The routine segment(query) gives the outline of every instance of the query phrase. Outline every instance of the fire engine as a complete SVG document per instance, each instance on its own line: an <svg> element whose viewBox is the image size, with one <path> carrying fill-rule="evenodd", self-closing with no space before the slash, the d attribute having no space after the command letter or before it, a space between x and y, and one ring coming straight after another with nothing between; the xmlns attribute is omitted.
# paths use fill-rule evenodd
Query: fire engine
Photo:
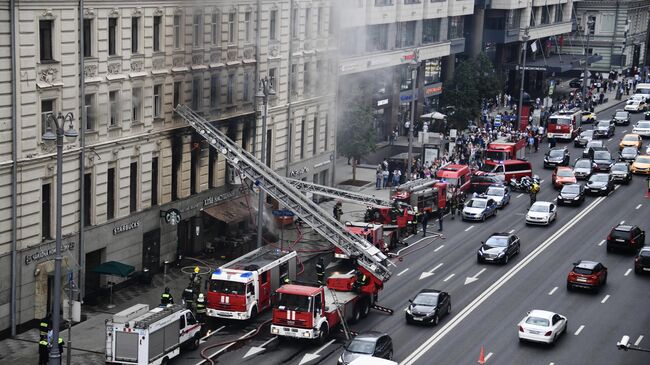
<svg viewBox="0 0 650 365"><path fill-rule="evenodd" d="M439 180L427 179L418 179L399 185L392 193L392 199L399 202L407 204L413 207L417 207L420 212L430 212L435 208L446 208L446 195L447 184Z"/></svg>
<svg viewBox="0 0 650 365"><path fill-rule="evenodd" d="M292 282L296 276L296 259L297 255L295 251L284 251L268 246L263 246L220 267L212 273L207 294L207 315L211 317L240 320L246 320L254 317L259 313L271 306L271 295L281 284L287 276Z"/></svg>
<svg viewBox="0 0 650 365"><path fill-rule="evenodd" d="M377 224L361 222L345 222L346 229L353 234L362 236L369 242L382 251L387 252L392 248L396 247L398 240L397 230L385 230L383 224ZM336 246L334 257L342 259L349 259L350 257Z"/></svg>
<svg viewBox="0 0 650 365"><path fill-rule="evenodd" d="M196 319L190 310L179 304L165 307L159 307L149 310L149 306L145 304L138 304L116 314L106 322L106 352L105 356L107 364L126 364L151 365L166 364L171 359L179 355L181 348L188 348L194 350L198 348L201 330L201 325Z"/></svg>
<svg viewBox="0 0 650 365"><path fill-rule="evenodd" d="M488 144L485 153L485 160L500 161L519 159L525 158L525 149L527 141L523 138L515 142L511 142L508 138L502 137Z"/></svg>
<svg viewBox="0 0 650 365"><path fill-rule="evenodd" d="M580 123L582 116L581 112L579 108L574 108L572 109L562 110L550 116L548 120L547 133L547 138L552 138L568 140L575 138L581 131Z"/></svg>

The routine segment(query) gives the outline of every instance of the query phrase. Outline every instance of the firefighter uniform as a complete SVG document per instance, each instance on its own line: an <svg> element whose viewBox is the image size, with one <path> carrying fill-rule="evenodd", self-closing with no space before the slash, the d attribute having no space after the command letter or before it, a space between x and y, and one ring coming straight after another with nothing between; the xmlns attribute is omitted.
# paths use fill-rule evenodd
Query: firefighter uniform
<svg viewBox="0 0 650 365"><path fill-rule="evenodd" d="M45 318L41 320L39 324L39 331L40 339L47 339L49 328L50 330L49 319Z"/></svg>
<svg viewBox="0 0 650 365"><path fill-rule="evenodd" d="M57 343L59 351L59 354L63 355L63 349L65 344L64 340L60 337L59 336Z"/></svg>
<svg viewBox="0 0 650 365"><path fill-rule="evenodd" d="M194 302L194 291L192 286L191 284L186 288L184 289L182 297L185 302L187 310L188 309L192 309Z"/></svg>
<svg viewBox="0 0 650 365"><path fill-rule="evenodd" d="M337 202L333 209L333 214L334 218L339 222L343 213L341 208L342 204L341 202Z"/></svg>
<svg viewBox="0 0 650 365"><path fill-rule="evenodd" d="M316 270L317 280L319 285L325 285L324 275L325 273L325 266L323 258L319 258L317 263L316 266Z"/></svg>
<svg viewBox="0 0 650 365"><path fill-rule="evenodd" d="M285 285L291 284L291 281L288 275L285 275L282 280L282 284Z"/></svg>
<svg viewBox="0 0 650 365"><path fill-rule="evenodd" d="M174 303L173 298L173 297L170 293L170 292L169 288L166 288L164 293L161 296L161 306L166 306Z"/></svg>
<svg viewBox="0 0 650 365"><path fill-rule="evenodd" d="M357 270L356 275L356 280L353 285L353 290L356 291L360 291L361 287L367 285L369 281L367 275L366 275L362 272L359 270Z"/></svg>
<svg viewBox="0 0 650 365"><path fill-rule="evenodd" d="M46 339L41 339L39 342L39 365L46 365L48 362L49 352L49 348L48 343Z"/></svg>
<svg viewBox="0 0 650 365"><path fill-rule="evenodd" d="M205 323L206 311L205 299L203 293L199 293L196 304L196 310L197 320L201 323Z"/></svg>

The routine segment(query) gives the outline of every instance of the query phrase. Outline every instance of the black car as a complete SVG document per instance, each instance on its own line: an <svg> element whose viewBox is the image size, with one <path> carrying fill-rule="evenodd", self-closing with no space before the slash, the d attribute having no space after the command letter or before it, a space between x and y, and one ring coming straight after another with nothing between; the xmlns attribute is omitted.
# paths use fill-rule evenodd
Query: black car
<svg viewBox="0 0 650 365"><path fill-rule="evenodd" d="M578 78L576 78L569 81L569 87L572 88L577 88L581 89L583 80Z"/></svg>
<svg viewBox="0 0 650 365"><path fill-rule="evenodd" d="M582 156L582 157L587 158L591 158L590 153L591 149L596 147L601 148L599 147L604 147L604 144L602 140L593 140L588 142L583 151Z"/></svg>
<svg viewBox="0 0 650 365"><path fill-rule="evenodd" d="M344 351L340 356L337 363L339 365L347 365L356 359L362 356L369 356L391 360L393 357L393 345L391 337L385 333L373 331L369 331L358 335L344 346Z"/></svg>
<svg viewBox="0 0 650 365"><path fill-rule="evenodd" d="M557 205L579 205L583 203L585 199L585 187L581 184L571 184L567 185L564 185L557 198Z"/></svg>
<svg viewBox="0 0 650 365"><path fill-rule="evenodd" d="M604 171L606 172L610 170L615 161L614 161L610 152L605 148L593 148L590 157L595 165L595 170L600 172Z"/></svg>
<svg viewBox="0 0 650 365"><path fill-rule="evenodd" d="M554 147L549 150L546 154L544 158L544 168L554 167L562 165L563 166L568 166L569 164L570 158L568 150L564 147Z"/></svg>
<svg viewBox="0 0 650 365"><path fill-rule="evenodd" d="M622 110L618 110L617 109L614 115L613 113L612 120L616 125L629 125L630 123L630 113L626 111Z"/></svg>
<svg viewBox="0 0 650 365"><path fill-rule="evenodd" d="M593 173L594 165L593 161L588 158L581 158L576 161L574 165L573 170L575 177L579 180L581 179L586 180Z"/></svg>
<svg viewBox="0 0 650 365"><path fill-rule="evenodd" d="M618 224L617 226L613 227L607 237L607 251L610 252L616 249L631 250L635 251L645 245L645 231L640 229L637 225L632 225Z"/></svg>
<svg viewBox="0 0 650 365"><path fill-rule="evenodd" d="M638 149L635 147L624 147L619 153L619 160L624 161L633 161L638 155Z"/></svg>
<svg viewBox="0 0 650 365"><path fill-rule="evenodd" d="M594 138L594 130L585 130L580 133L574 140L574 147L585 147L589 141L593 140Z"/></svg>
<svg viewBox="0 0 650 365"><path fill-rule="evenodd" d="M599 120L594 128L594 138L608 138L614 136L615 132L615 125L609 121L605 120Z"/></svg>
<svg viewBox="0 0 650 365"><path fill-rule="evenodd" d="M640 274L645 272L650 274L650 246L643 246L637 254L635 258L635 273Z"/></svg>
<svg viewBox="0 0 650 365"><path fill-rule="evenodd" d="M520 239L516 235L507 233L493 233L485 242L481 242L481 246L477 253L477 263L494 262L498 262L503 264L507 264L510 258L520 253Z"/></svg>
<svg viewBox="0 0 650 365"><path fill-rule="evenodd" d="M475 175L471 177L470 184L470 192L475 192L478 194L484 194L487 190L489 186L496 185L503 185L503 180L499 177L495 175Z"/></svg>
<svg viewBox="0 0 650 365"><path fill-rule="evenodd" d="M451 306L450 295L447 293L442 291L431 289L422 289L410 302L405 315L407 323L419 323L437 325L440 319L451 312Z"/></svg>
<svg viewBox="0 0 650 365"><path fill-rule="evenodd" d="M597 195L606 195L614 190L614 183L611 177L608 173L596 173L591 176L587 182L586 187L586 192Z"/></svg>
<svg viewBox="0 0 650 365"><path fill-rule="evenodd" d="M632 174L630 169L630 165L626 162L618 162L613 165L610 170L610 174L614 182L621 182L627 184L631 182L632 178Z"/></svg>

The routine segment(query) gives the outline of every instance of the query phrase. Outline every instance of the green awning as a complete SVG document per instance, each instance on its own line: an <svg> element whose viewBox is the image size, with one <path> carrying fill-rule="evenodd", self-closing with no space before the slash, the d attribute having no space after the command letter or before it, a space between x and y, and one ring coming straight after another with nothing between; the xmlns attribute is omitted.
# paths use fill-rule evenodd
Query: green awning
<svg viewBox="0 0 650 365"><path fill-rule="evenodd" d="M105 275L109 275L123 277L125 278L135 271L135 267L129 265L114 261L110 261L101 264L91 269L91 271L100 274Z"/></svg>

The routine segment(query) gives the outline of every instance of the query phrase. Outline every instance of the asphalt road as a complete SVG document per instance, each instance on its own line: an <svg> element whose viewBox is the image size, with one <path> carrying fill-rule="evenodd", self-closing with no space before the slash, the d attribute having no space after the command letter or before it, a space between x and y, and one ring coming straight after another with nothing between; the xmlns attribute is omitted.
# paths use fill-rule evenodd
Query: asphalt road
<svg viewBox="0 0 650 365"><path fill-rule="evenodd" d="M396 309L392 317L374 310L368 318L350 327L355 331L379 330L389 333L394 341L395 359L403 364L472 364L478 360L480 347L484 346L487 363L518 364L619 364L633 365L650 364L650 354L617 350L615 344L626 333L634 344L642 335L640 346L650 347L650 310L650 276L641 277L634 274L632 255L607 253L603 241L611 227L621 221L638 224L649 230L647 215L650 211L650 199L644 198L645 180L635 176L630 186L622 186L605 198L589 197L581 207L559 207L558 220L549 227L528 227L523 220L529 204L527 195L513 194L510 205L482 224L444 219L444 239L419 235L409 238L410 246L402 251L403 261L395 260L394 275L380 294L380 305ZM224 364L336 364L344 339L340 334L322 346L306 342L273 340L266 326L251 340L232 346L221 353L217 362ZM568 317L568 333L553 347L518 343L516 323L531 309L546 309L556 311ZM409 299L422 288L434 288L450 292L452 301L452 315L444 318L437 327L406 326L403 311ZM476 251L481 240L498 231L514 232L522 239L521 254L506 265L480 265L476 263ZM609 269L608 283L600 293L566 292L566 274L577 259L588 259L602 261ZM267 313L256 322L245 324L229 324L205 340L203 347L243 336L271 316ZM544 145L540 151L529 156L535 172L543 181L538 200L553 200L557 195L550 182L551 170L542 170ZM616 136L606 143L612 153L617 153L619 138L633 127L617 127ZM198 351L183 354L174 364L199 364ZM581 155L581 150L567 144L573 160ZM254 347L265 348L245 358ZM435 231L438 225L431 221L428 229ZM206 352L211 354L224 348L217 347ZM633 116L633 123L641 118L641 114ZM609 117L611 110L599 113ZM347 270L342 267L335 267L331 270Z"/></svg>

